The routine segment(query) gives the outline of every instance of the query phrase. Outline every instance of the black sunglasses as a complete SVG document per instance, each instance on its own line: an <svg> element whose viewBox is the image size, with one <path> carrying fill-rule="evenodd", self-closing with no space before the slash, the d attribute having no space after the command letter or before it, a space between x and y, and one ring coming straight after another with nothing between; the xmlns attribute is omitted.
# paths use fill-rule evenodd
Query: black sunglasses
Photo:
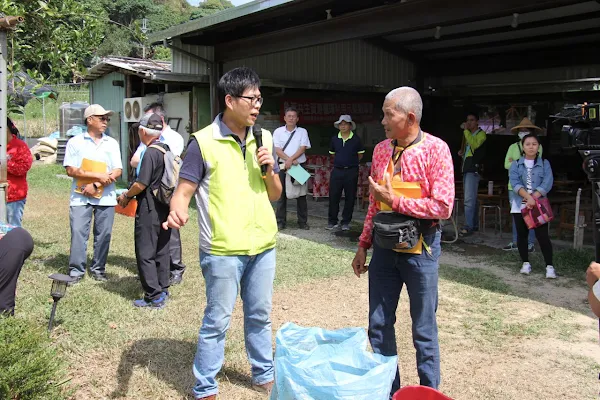
<svg viewBox="0 0 600 400"><path fill-rule="evenodd" d="M110 123L110 118L105 116L94 116L97 118L101 121L106 121L104 122Z"/></svg>

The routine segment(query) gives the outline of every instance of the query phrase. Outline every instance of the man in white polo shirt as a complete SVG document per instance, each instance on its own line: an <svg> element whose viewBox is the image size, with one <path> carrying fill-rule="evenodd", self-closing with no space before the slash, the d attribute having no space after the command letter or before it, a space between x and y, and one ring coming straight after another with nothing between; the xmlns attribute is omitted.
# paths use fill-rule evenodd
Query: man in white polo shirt
<svg viewBox="0 0 600 400"><path fill-rule="evenodd" d="M115 181L121 176L122 166L120 150L118 142L105 134L112 112L97 104L93 104L84 110L84 120L88 131L70 139L67 143L63 165L68 175L73 178L70 200L71 248L69 262L69 274L74 280L72 284L78 283L85 274L87 262L87 243L93 216L94 250L90 272L95 280L106 281L105 266L109 249L116 203ZM100 166L103 170L99 171Z"/></svg>
<svg viewBox="0 0 600 400"><path fill-rule="evenodd" d="M306 161L305 151L311 148L310 140L306 129L297 126L299 118L297 110L289 106L285 111L284 117L285 125L276 129L273 134L273 140L280 168L279 174L283 189L281 197L277 203L276 217L279 230L285 229L286 225L287 210L286 181L286 171L294 165L303 165ZM297 206L298 228L309 230L307 222L308 215L306 194L297 198Z"/></svg>

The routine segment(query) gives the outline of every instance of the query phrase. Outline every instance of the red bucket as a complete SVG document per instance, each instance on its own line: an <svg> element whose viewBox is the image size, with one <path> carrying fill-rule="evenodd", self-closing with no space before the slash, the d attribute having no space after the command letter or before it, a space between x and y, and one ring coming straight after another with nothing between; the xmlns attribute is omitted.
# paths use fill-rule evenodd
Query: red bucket
<svg viewBox="0 0 600 400"><path fill-rule="evenodd" d="M397 391L393 396L392 400L452 400L451 398L432 388L424 386L406 386Z"/></svg>

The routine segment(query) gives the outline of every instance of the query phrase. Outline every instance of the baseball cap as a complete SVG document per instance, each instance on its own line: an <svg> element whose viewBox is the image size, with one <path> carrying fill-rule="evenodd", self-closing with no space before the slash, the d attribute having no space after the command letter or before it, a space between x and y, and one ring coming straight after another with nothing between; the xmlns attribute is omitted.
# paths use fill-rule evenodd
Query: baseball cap
<svg viewBox="0 0 600 400"><path fill-rule="evenodd" d="M85 109L84 114L84 119L86 119L91 116L109 116L115 113L113 111L104 109L101 105L97 104L92 104Z"/></svg>
<svg viewBox="0 0 600 400"><path fill-rule="evenodd" d="M155 130L159 130L159 131L163 130L163 124L162 119L159 114L154 113L151 113L144 115L140 121L139 122L139 126L150 129Z"/></svg>

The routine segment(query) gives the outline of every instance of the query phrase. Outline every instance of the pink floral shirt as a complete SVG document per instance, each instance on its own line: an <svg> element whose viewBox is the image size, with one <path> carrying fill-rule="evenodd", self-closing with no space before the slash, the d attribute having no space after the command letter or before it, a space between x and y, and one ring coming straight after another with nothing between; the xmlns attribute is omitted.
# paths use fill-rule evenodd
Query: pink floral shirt
<svg viewBox="0 0 600 400"><path fill-rule="evenodd" d="M401 168L402 180L406 182L421 182L421 199L415 199L400 197L395 197L392 206L393 211L399 213L421 219L448 219L451 215L454 202L455 192L453 161L447 144L442 140L423 131L423 137L420 142L406 149L401 156ZM377 182L383 179L393 153L393 147L389 138L376 145L373 155L371 171L372 178ZM373 217L379 210L378 203L371 194L369 200L369 205L362 234L359 239L359 246L367 249L371 247L372 241Z"/></svg>

